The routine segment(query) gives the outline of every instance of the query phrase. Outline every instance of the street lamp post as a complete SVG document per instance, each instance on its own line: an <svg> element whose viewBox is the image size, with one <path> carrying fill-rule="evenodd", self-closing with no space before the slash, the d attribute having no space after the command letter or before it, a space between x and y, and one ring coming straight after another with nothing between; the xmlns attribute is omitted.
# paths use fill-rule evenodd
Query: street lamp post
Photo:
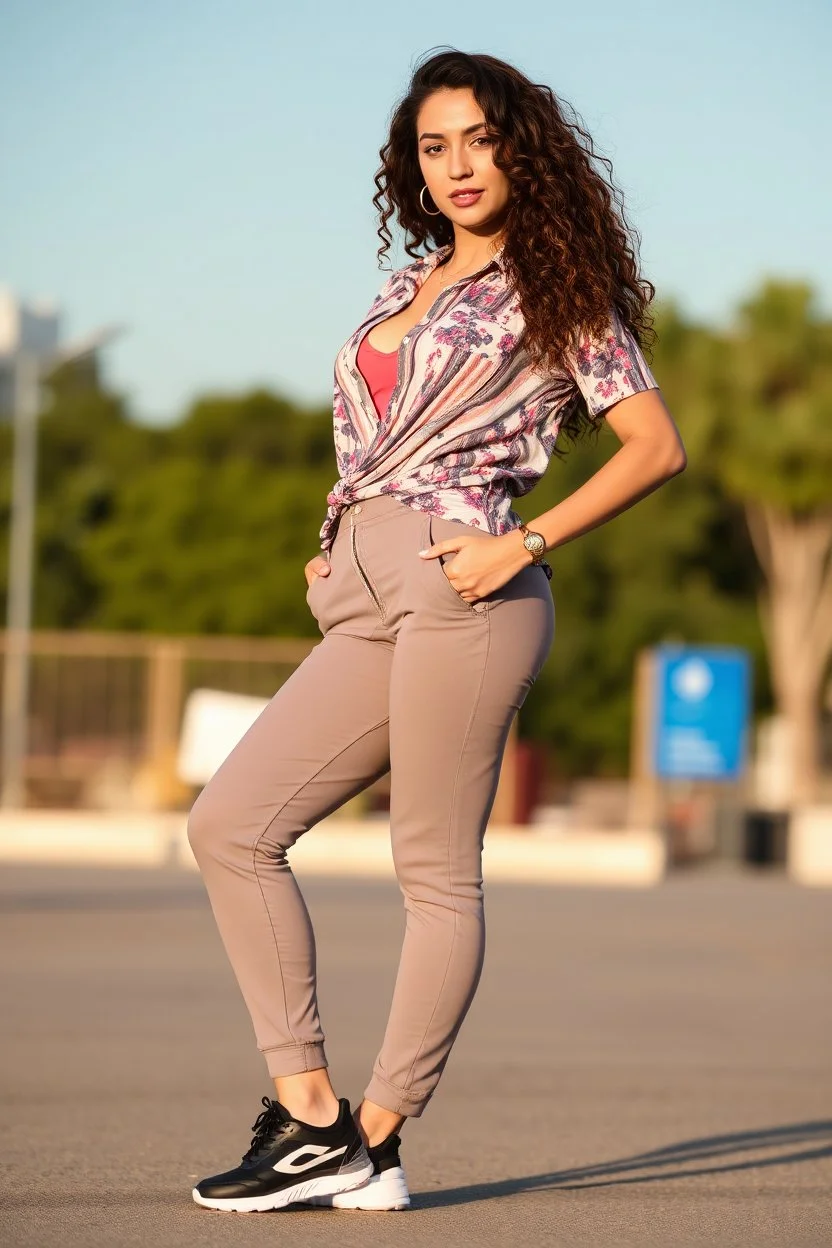
<svg viewBox="0 0 832 1248"><path fill-rule="evenodd" d="M9 552L6 641L3 670L2 731L2 784L0 804L4 808L19 808L25 805L24 764L27 752L31 621L34 562L34 538L37 486L37 444L38 422L41 406L41 385L44 374L61 364L79 359L97 349L122 331L108 327L89 337L75 347L48 353L21 350L15 355L13 389L14 400L13 427L14 437Z"/></svg>
<svg viewBox="0 0 832 1248"><path fill-rule="evenodd" d="M16 809L24 804L23 762L27 747L27 719L29 672L29 641L31 618L37 453L37 425L40 406L40 358L32 352L21 352L16 356L13 377L14 415L14 436L7 603L7 627L4 663L2 718L2 806Z"/></svg>

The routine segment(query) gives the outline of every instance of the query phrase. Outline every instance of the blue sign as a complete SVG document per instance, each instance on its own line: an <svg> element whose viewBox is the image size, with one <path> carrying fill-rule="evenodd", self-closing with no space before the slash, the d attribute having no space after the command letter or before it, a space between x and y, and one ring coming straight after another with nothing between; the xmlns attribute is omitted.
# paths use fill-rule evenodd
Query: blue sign
<svg viewBox="0 0 832 1248"><path fill-rule="evenodd" d="M663 646L656 648L655 695L653 711L653 761L656 775L667 778L723 780L736 779L742 774L746 761L751 699L751 666L748 654L743 650L725 647L684 647Z"/></svg>

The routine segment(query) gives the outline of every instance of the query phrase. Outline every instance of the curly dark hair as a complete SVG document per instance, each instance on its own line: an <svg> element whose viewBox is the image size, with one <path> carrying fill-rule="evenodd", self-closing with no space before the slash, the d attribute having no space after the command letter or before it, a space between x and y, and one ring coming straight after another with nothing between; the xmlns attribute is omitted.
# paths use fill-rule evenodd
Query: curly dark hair
<svg viewBox="0 0 832 1248"><path fill-rule="evenodd" d="M445 216L426 216L418 198L423 181L418 159L417 112L427 97L439 89L471 88L494 140L492 159L510 180L510 196L503 241L507 275L518 294L525 325L523 343L536 366L558 371L582 334L602 333L613 306L644 350L656 336L647 309L655 294L654 284L639 276L637 257L640 236L626 223L621 192L613 185L611 161L600 155L569 104L572 121L566 119L564 105L548 86L534 83L512 65L486 54L468 54L452 48L432 55L416 67L405 95L394 108L386 140L379 152L381 166L375 176L374 204L379 213L379 266L392 241L387 222L394 214L405 235L405 252L416 259L428 244L438 247L454 242L453 225ZM590 416L583 398L577 393L560 429L572 440L599 423ZM592 164L599 161L610 175L606 180Z"/></svg>

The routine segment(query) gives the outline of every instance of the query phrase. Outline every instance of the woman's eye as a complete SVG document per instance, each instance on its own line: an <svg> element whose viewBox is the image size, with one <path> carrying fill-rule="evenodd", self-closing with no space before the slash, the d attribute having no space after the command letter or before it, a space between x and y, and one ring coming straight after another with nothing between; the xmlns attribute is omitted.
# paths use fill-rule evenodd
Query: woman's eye
<svg viewBox="0 0 832 1248"><path fill-rule="evenodd" d="M486 135L482 135L476 137L473 141L474 144L480 144L490 145L494 142L492 136ZM434 144L423 149L423 154L427 155L431 155L442 150L442 144Z"/></svg>

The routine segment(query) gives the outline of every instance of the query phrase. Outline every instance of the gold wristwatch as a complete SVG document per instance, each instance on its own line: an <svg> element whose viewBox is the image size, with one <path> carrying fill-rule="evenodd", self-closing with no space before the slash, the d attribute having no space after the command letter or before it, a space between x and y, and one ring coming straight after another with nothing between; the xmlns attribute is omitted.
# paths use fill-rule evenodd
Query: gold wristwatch
<svg viewBox="0 0 832 1248"><path fill-rule="evenodd" d="M518 527L523 534L523 542L525 549L529 551L532 555L532 563L537 565L541 563L546 552L546 547L545 538L538 532L529 530L525 524L521 523Z"/></svg>

